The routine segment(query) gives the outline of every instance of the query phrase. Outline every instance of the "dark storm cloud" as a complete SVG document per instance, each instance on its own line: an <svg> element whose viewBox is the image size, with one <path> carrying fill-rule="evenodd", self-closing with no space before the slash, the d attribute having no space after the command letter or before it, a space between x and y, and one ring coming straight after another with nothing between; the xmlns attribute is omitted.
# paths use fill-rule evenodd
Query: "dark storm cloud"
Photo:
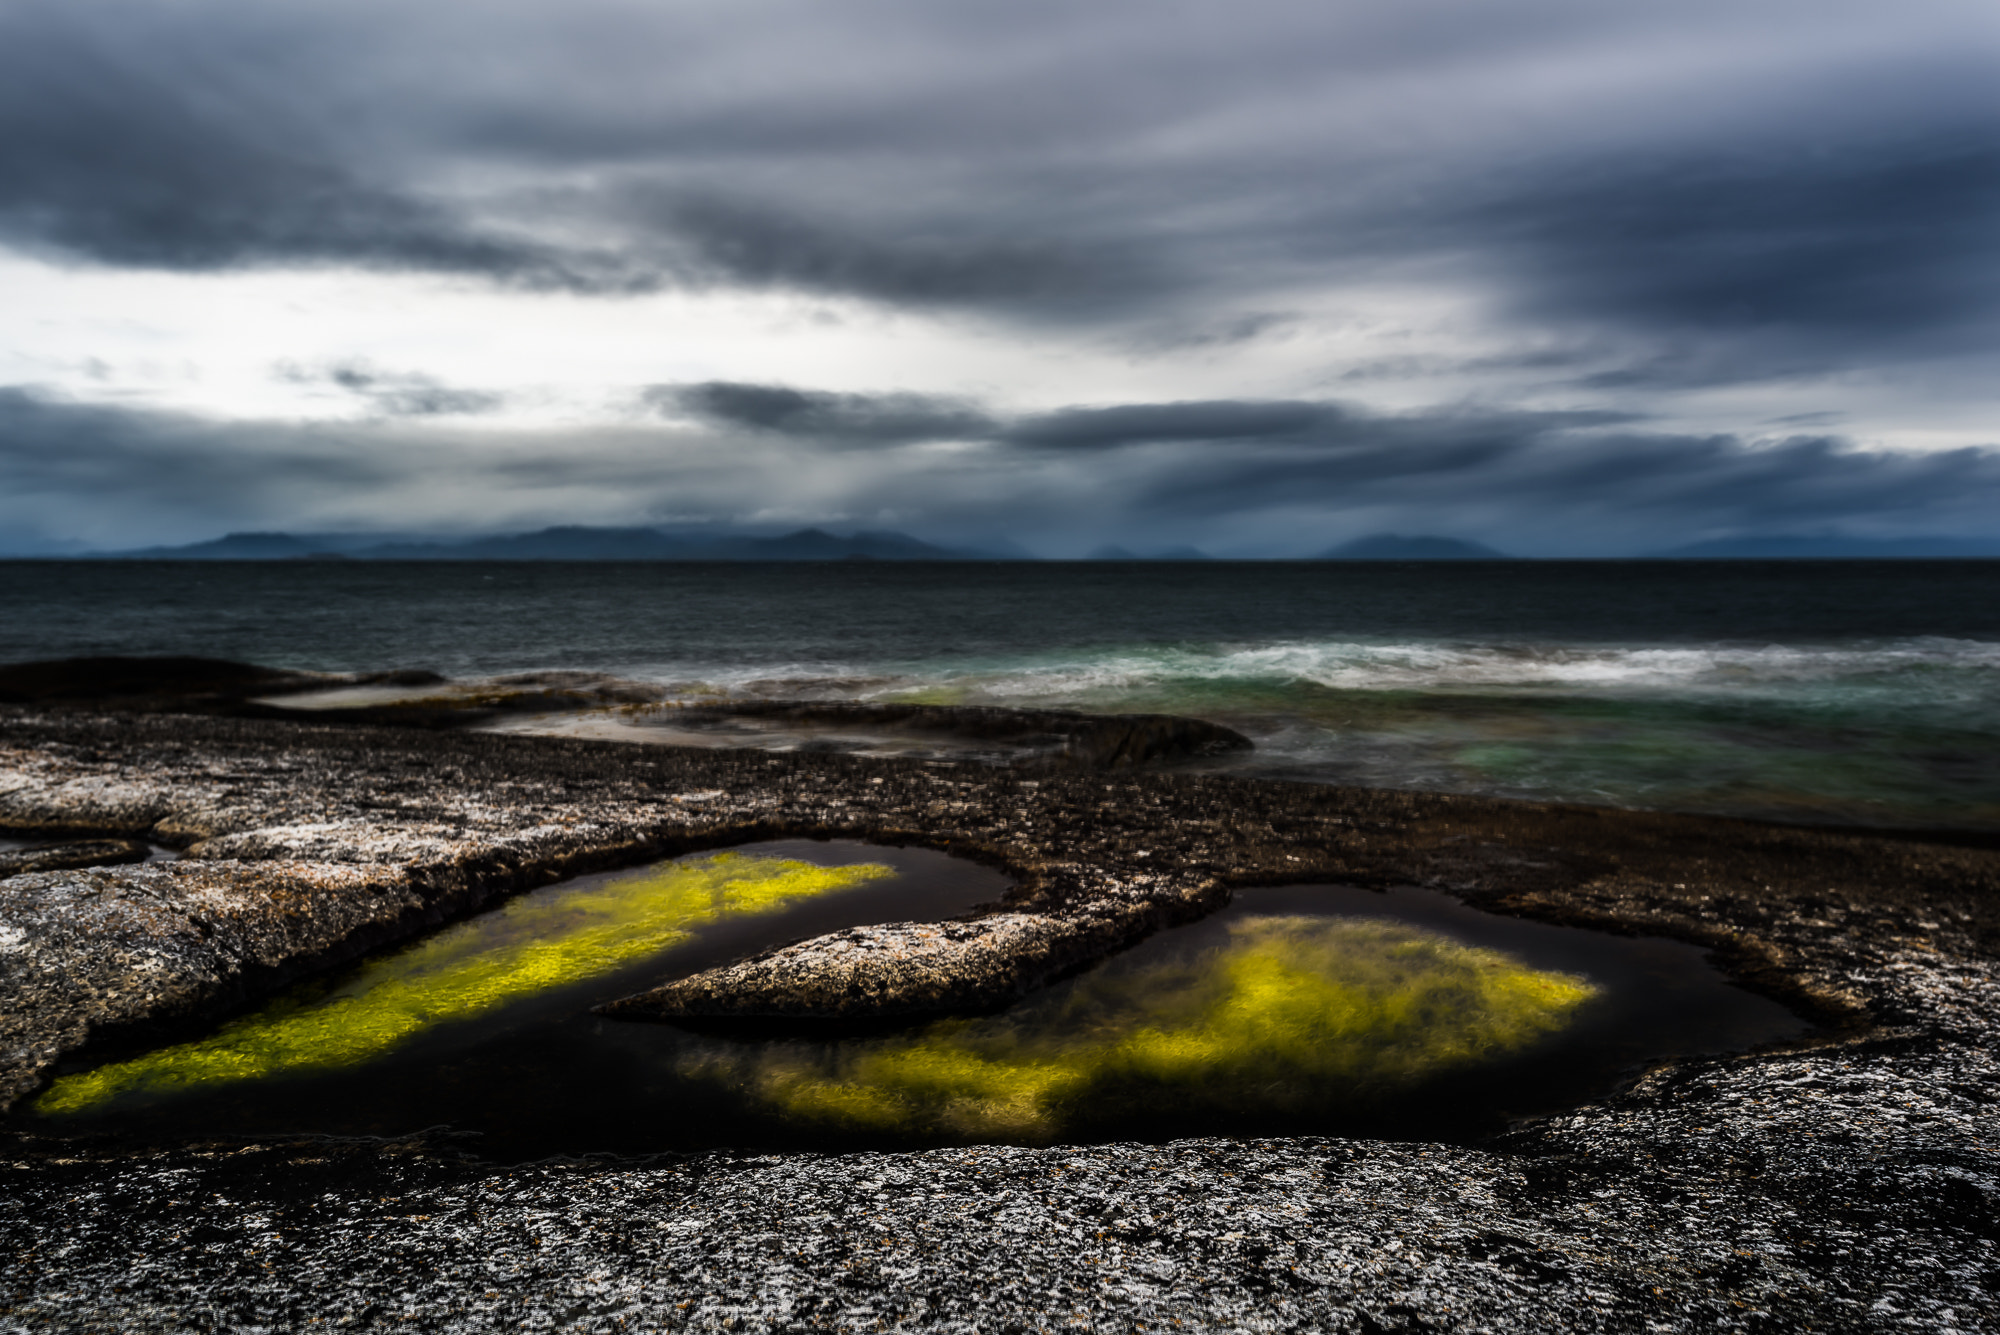
<svg viewBox="0 0 2000 1335"><path fill-rule="evenodd" d="M1015 211L1000 214L983 227L960 220L901 216L882 208L866 219L833 224L819 210L703 198L669 207L658 221L679 248L678 270L684 277L758 288L783 288L855 296L912 307L975 306L1043 315L1085 313L1139 297L1171 280L1149 272L1134 247L1094 244L1082 238L1029 239L1037 223Z"/></svg>
<svg viewBox="0 0 2000 1335"><path fill-rule="evenodd" d="M683 415L725 427L831 443L885 445L923 441L976 439L993 433L994 419L961 400L918 394L860 394L802 390L776 385L714 381L695 384L653 386L642 392L642 401L668 415Z"/></svg>
<svg viewBox="0 0 2000 1335"><path fill-rule="evenodd" d="M1467 221L1467 234L1520 261L1513 278L1524 306L1537 314L1609 319L1665 332L1727 335L1776 331L1812 343L1882 344L1949 333L1993 317L2000 304L2000 116L1986 125L1826 146L1807 134L1746 149L1677 153L1579 166L1544 179L1534 194L1512 198ZM1692 368L1660 364L1649 378L1671 380Z"/></svg>
<svg viewBox="0 0 2000 1335"><path fill-rule="evenodd" d="M0 238L128 266L198 271L286 263L329 263L476 275L537 287L620 289L651 281L615 257L503 237L418 196L370 178L369 164L344 160L335 131L249 66L191 59L172 44L151 52L118 29L114 13L90 16L30 2L0 16Z"/></svg>
<svg viewBox="0 0 2000 1335"><path fill-rule="evenodd" d="M766 384L716 381L648 387L641 400L667 415L692 418L724 427L832 444L887 446L918 441L979 441L1019 450L1099 452L1151 445L1194 444L1217 448L1262 444L1320 449L1356 446L1391 452L1424 445L1441 429L1463 437L1498 428L1515 435L1631 421L1630 413L1583 411L1398 418L1368 413L1340 403L1312 400L1209 400L1084 407L1002 417L965 400L932 395L837 393Z"/></svg>
<svg viewBox="0 0 2000 1335"><path fill-rule="evenodd" d="M1010 443L1051 448L1111 448L1134 444L1197 440L1220 441L1296 438L1337 426L1344 420L1341 410L1330 404L1306 402L1206 401L1070 409L1027 417L1011 425L1004 436Z"/></svg>
<svg viewBox="0 0 2000 1335"><path fill-rule="evenodd" d="M1140 485L1145 502L1173 514L1223 513L1300 505L1335 510L1359 504L1430 496L1456 504L1488 499L1563 454L1558 473L1568 488L1582 493L1621 477L1629 468L1619 447L1600 432L1621 420L1620 414L1452 409L1389 415L1322 403L1318 428L1260 448L1206 449ZM1577 442L1565 452L1561 442Z"/></svg>
<svg viewBox="0 0 2000 1335"><path fill-rule="evenodd" d="M334 428L215 423L180 415L66 403L19 389L0 390L0 529L46 531L77 515L134 542L215 535L227 527L299 528L335 517L347 527L486 529L560 522L636 522L658 512L731 523L777 514L815 523L894 512L895 524L935 539L966 530L1013 534L1050 549L1084 550L1105 540L1216 543L1250 555L1307 555L1344 536L1391 527L1479 538L1521 555L1629 555L1714 536L1846 531L1865 536L1997 536L1991 498L2000 492L2000 448L1960 449L1918 455L1860 448L1825 434L1762 439L1654 431L1607 414L1515 412L1457 407L1389 415L1333 403L1139 404L1105 412L1136 426L1113 441L1100 432L1085 449L1020 443L1024 423L958 404L971 450L938 457L897 448L929 433L894 415L948 412L921 396L846 396L710 383L669 390L676 412L706 424L700 433L667 422L638 430L469 436L423 421L376 420ZM814 452L839 434L836 469Z"/></svg>
<svg viewBox="0 0 2000 1335"><path fill-rule="evenodd" d="M309 487L351 492L383 485L398 476L397 466L321 432L261 424L231 426L179 415L57 401L14 387L0 387L0 496L44 514L88 514L99 501L113 508L138 498L167 513L181 506L199 514L256 514ZM286 448L274 452L269 447L275 438Z"/></svg>
<svg viewBox="0 0 2000 1335"><path fill-rule="evenodd" d="M1947 4L1688 3L1669 12L1551 0L1501 7L1456 0L1345 6L1251 0L1227 13L1115 1L1096 6L862 0L838 11L780 0L740 9L457 0L432 6L121 0L85 5L19 0L0 14L0 237L113 264L201 270L323 262L486 276L505 283L619 293L671 283L853 295L893 307L962 308L1027 320L1122 325L1132 347L1164 348L1269 336L1290 294L1412 265L1438 281L1482 284L1523 327L1616 328L1637 340L1599 387L1700 383L1994 341L2000 136L1990 31ZM1699 357L1683 347L1691 336L1757 341L1749 354Z"/></svg>
<svg viewBox="0 0 2000 1335"><path fill-rule="evenodd" d="M658 441L632 443L611 433L472 434L447 428L434 417L313 425L271 421L224 422L185 413L77 403L19 387L0 387L0 551L27 549L20 535L64 535L110 550L210 538L235 529L335 528L358 531L485 531L523 519L525 526L562 520L571 506L586 515L625 514L624 499L659 476Z"/></svg>
<svg viewBox="0 0 2000 1335"><path fill-rule="evenodd" d="M1890 534L1993 533L1992 498L2000 494L2000 448L1970 448L1919 454L1858 448L1836 437L1806 435L1759 441L1732 434L1697 435L1638 431L1578 415L1443 410L1372 419L1357 415L1341 438L1319 448L1205 453L1158 472L1132 499L1142 509L1192 522L1222 514L1276 510L1342 512L1397 510L1416 522L1449 528L1470 522L1522 554L1618 555L1676 544L1692 536L1808 532L1839 526Z"/></svg>

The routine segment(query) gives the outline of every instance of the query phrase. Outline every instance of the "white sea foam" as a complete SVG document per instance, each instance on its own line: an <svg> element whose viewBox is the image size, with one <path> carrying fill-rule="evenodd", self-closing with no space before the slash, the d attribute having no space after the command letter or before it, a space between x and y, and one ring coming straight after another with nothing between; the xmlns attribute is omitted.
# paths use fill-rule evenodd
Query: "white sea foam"
<svg viewBox="0 0 2000 1335"><path fill-rule="evenodd" d="M1684 692L1773 690L1784 694L1818 685L1909 687L1911 677L1941 672L1981 691L2000 688L2000 643L1930 638L1858 646L1726 645L1645 647L1414 642L1298 641L1206 648L1083 650L1010 662L934 664L890 675L863 696L891 695L923 684L951 687L995 701L1072 698L1100 700L1199 682L1247 687L1309 684L1335 690L1374 691L1514 690Z"/></svg>
<svg viewBox="0 0 2000 1335"><path fill-rule="evenodd" d="M1367 640L1289 640L1247 644L1084 647L1011 656L958 657L921 662L810 662L707 665L681 662L622 667L617 675L654 684L665 698L690 702L723 698L854 700L930 699L1029 707L1192 710L1226 715L1287 713L1300 688L1340 692L1686 699L1725 698L1889 708L1967 705L1985 712L2000 710L2000 642L1930 637L1836 645L1734 644L1650 646Z"/></svg>
<svg viewBox="0 0 2000 1335"><path fill-rule="evenodd" d="M1939 638L1821 644L1610 645L1328 638L1255 643L1098 646L913 661L759 663L713 667L689 662L619 668L619 676L645 678L671 699L919 700L1104 711L1141 710L1193 714L1229 723L1254 738L1256 750L1213 761L1212 766L1262 777L1700 810L1783 818L1990 824L2000 818L2000 772L1985 760L2000 729L2000 642ZM1486 702L1472 709L1436 707L1455 694ZM524 728L595 726L588 721L519 723ZM606 736L622 735L623 715L602 720ZM1573 708L1591 701L1636 703L1639 707ZM756 744L741 737L716 735L707 744Z"/></svg>

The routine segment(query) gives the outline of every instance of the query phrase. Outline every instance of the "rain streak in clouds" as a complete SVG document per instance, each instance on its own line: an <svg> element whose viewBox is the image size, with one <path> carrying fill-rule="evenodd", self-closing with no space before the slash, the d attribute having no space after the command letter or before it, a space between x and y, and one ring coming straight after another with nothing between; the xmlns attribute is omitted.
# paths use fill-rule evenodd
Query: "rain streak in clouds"
<svg viewBox="0 0 2000 1335"><path fill-rule="evenodd" d="M1291 554L1389 527L1451 533L1529 554L1610 554L1735 533L2000 534L1991 393L2000 311L2000 18L1981 4L1699 3L1643 10L1576 3L1101 5L764 2L696 9L619 2L252 5L245 0L67 5L25 0L0 21L0 449L0 548L193 539L240 527L479 530L558 522L899 527L924 536L1006 532L1047 553L1189 541L1229 555Z"/></svg>

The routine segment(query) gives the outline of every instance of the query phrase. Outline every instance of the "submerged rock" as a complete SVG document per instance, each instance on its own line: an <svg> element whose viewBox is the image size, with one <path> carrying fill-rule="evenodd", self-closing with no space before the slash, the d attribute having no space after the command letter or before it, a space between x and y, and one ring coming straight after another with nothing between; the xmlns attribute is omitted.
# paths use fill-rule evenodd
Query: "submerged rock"
<svg viewBox="0 0 2000 1335"><path fill-rule="evenodd" d="M227 660L198 657L138 657L102 656L0 665L0 702L51 704L83 703L133 708L223 704L240 701L254 694L309 688L347 679L328 675L285 671Z"/></svg>
<svg viewBox="0 0 2000 1335"><path fill-rule="evenodd" d="M192 656L91 656L0 665L0 702L55 707L114 708L122 710L250 714L269 712L254 697L285 695L345 686L384 685L406 688L444 683L444 678L429 670L409 669L363 674L335 674L274 669L235 661Z"/></svg>
<svg viewBox="0 0 2000 1335"><path fill-rule="evenodd" d="M834 728L863 733L931 737L968 751L967 759L984 748L986 757L1021 768L1126 769L1179 762L1254 749L1250 739L1230 728L1203 720L1162 714L1095 715L1063 710L1026 710L991 707L862 702L732 701L675 708L658 721L682 728L743 719L807 728Z"/></svg>
<svg viewBox="0 0 2000 1335"><path fill-rule="evenodd" d="M545 670L458 682L421 668L354 674L303 673L197 657L94 657L0 665L0 702L48 707L191 712L246 718L309 719L315 723L447 731L518 727L557 716L611 717L626 727L680 734L669 742L707 734L730 746L776 741L789 751L856 750L856 742L925 740L934 758L979 761L1030 770L1113 770L1163 766L1254 749L1250 739L1228 727L1198 719L1156 714L1095 715L1072 711L897 703L755 699L682 701L673 687L589 671Z"/></svg>

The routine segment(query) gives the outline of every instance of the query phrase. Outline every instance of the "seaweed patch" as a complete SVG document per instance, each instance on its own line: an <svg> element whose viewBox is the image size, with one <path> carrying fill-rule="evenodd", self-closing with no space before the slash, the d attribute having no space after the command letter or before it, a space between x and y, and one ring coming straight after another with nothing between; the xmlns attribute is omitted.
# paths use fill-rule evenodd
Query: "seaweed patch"
<svg viewBox="0 0 2000 1335"><path fill-rule="evenodd" d="M1116 959L1081 979L1002 1015L935 1022L909 1035L828 1045L776 1044L691 1056L688 1071L741 1086L751 1098L796 1119L859 1130L1038 1143L1054 1140L1075 1123L1177 1112L1199 1114L1291 1112L1353 1104L1433 1074L1521 1051L1563 1027L1599 990L1581 976L1534 970L1508 956L1386 920L1298 916L1265 916L1232 925L1220 947L1176 959Z"/></svg>
<svg viewBox="0 0 2000 1335"><path fill-rule="evenodd" d="M877 863L833 867L728 852L670 862L555 896L529 895L375 960L332 981L302 985L207 1037L58 1079L34 1106L41 1115L77 1114L128 1096L153 1096L295 1072L319 1072L369 1061L440 1025L481 1015L532 994L609 972L686 940L696 928L724 917L774 912L796 901L892 876L893 868Z"/></svg>

